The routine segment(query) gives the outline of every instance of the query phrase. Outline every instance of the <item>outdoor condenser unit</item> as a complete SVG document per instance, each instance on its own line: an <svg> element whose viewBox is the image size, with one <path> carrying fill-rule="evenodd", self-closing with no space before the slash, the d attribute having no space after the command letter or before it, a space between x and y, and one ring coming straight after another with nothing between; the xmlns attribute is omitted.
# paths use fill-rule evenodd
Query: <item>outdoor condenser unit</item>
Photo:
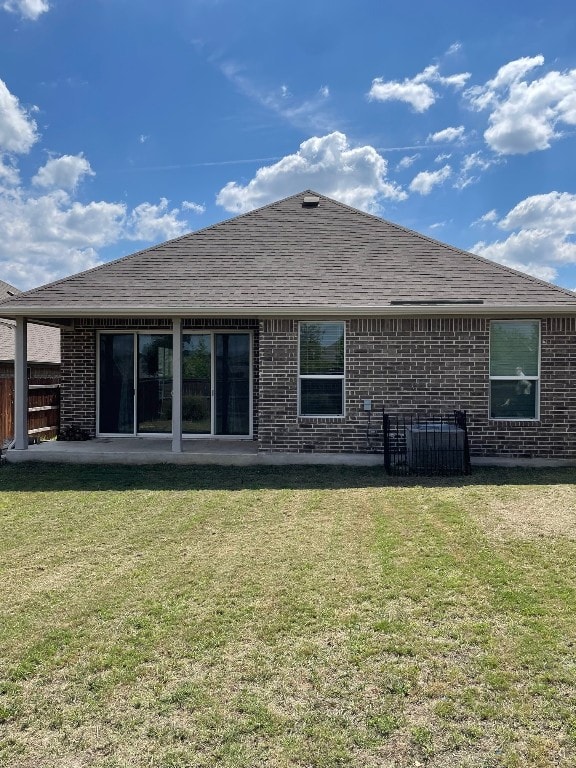
<svg viewBox="0 0 576 768"><path fill-rule="evenodd" d="M454 424L443 422L421 422L406 426L406 456L408 465L411 470L425 473L450 472L465 472L465 431Z"/></svg>

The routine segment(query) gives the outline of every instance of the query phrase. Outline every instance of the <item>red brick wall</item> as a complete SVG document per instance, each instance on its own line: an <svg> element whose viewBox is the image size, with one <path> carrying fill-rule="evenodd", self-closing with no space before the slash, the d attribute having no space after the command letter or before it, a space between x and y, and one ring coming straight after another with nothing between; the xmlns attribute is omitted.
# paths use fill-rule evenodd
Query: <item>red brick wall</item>
<svg viewBox="0 0 576 768"><path fill-rule="evenodd" d="M262 450L337 452L363 452L381 449L381 414L383 406L389 412L449 413L455 409L466 409L469 415L471 452L477 456L576 458L576 318L549 318L542 321L540 421L534 422L497 421L488 419L489 395L489 319L476 318L394 319L351 319L346 322L346 416L342 418L310 418L297 416L297 345L298 323L293 320L267 320L260 323L260 446ZM373 400L373 412L369 431L368 418L362 407L365 397Z"/></svg>

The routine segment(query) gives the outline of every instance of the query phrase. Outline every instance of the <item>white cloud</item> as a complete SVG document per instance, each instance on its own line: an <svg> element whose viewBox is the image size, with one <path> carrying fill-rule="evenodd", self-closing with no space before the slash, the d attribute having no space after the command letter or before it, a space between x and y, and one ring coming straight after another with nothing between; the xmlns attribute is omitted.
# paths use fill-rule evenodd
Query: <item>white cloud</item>
<svg viewBox="0 0 576 768"><path fill-rule="evenodd" d="M465 155L462 160L454 187L458 189L462 189L480 180L480 172L485 171L493 165L501 162L494 156L488 158L482 155L480 151L471 154Z"/></svg>
<svg viewBox="0 0 576 768"><path fill-rule="evenodd" d="M12 187L18 185L20 181L20 177L18 169L10 157L3 157L0 154L0 192L4 191L8 187Z"/></svg>
<svg viewBox="0 0 576 768"><path fill-rule="evenodd" d="M410 167L420 158L420 153L415 154L410 156L403 156L396 166L396 170L406 169Z"/></svg>
<svg viewBox="0 0 576 768"><path fill-rule="evenodd" d="M538 79L528 80L527 75L535 68L544 65L544 57L540 55L531 58L526 57L510 62L499 69L495 77L484 85L468 89L465 94L472 108L479 110L490 109L489 126L483 135L487 143L495 151L502 154L523 154L549 148L552 141L562 135L560 128L562 123L572 126L576 125L576 70L564 71L551 71Z"/></svg>
<svg viewBox="0 0 576 768"><path fill-rule="evenodd" d="M546 280L553 280L557 274L557 265L565 263L576 264L576 244L572 239L576 233L576 194L553 192L547 194L529 197L519 203L498 222L499 228L512 232L506 239L488 243L482 241L475 244L471 250L478 254L529 273ZM493 223L496 219L495 212L490 212L482 218Z"/></svg>
<svg viewBox="0 0 576 768"><path fill-rule="evenodd" d="M397 185L387 179L387 162L373 146L350 147L347 137L338 131L324 136L311 138L303 142L296 153L286 156L272 165L260 168L253 179L244 186L236 182L229 182L218 193L216 202L228 211L241 213L307 188L311 188L350 205L369 211L376 211L381 198L403 201L407 194Z"/></svg>
<svg viewBox="0 0 576 768"><path fill-rule="evenodd" d="M124 205L101 202L92 202L86 205L75 202L63 191L55 191L39 196L28 195L21 188L8 195L0 195L0 270L4 279L21 287L28 287L52 280L65 274L94 266L99 260L95 249L115 242L121 234L125 210Z"/></svg>
<svg viewBox="0 0 576 768"><path fill-rule="evenodd" d="M45 0L5 0L2 5L2 8L7 11L15 13L19 13L22 17L32 20L36 20L41 14L49 10L49 3Z"/></svg>
<svg viewBox="0 0 576 768"><path fill-rule="evenodd" d="M449 76L441 76L437 65L431 65L412 78L406 78L402 81L385 81L380 77L373 80L368 96L369 100L386 101L400 101L410 104L416 112L424 112L438 99L438 93L434 91L430 84L432 83L444 86L452 86L457 90L462 88L470 77L470 73L462 73Z"/></svg>
<svg viewBox="0 0 576 768"><path fill-rule="evenodd" d="M74 200L63 190L53 190L37 196L20 188L8 194L0 194L0 273L3 279L22 288L32 287L96 265L102 261L98 250L125 240L159 241L180 235L187 230L186 223L177 219L178 209L169 210L167 200L162 199L158 205L144 203L129 211L124 203L112 203L104 201L94 201L84 204Z"/></svg>
<svg viewBox="0 0 576 768"><path fill-rule="evenodd" d="M532 196L520 202L500 221L499 225L502 229L509 230L521 228L526 229L542 229L550 226L552 221L556 230L564 230L572 233L576 232L576 195L567 193L552 192L547 194Z"/></svg>
<svg viewBox="0 0 576 768"><path fill-rule="evenodd" d="M409 188L411 192L416 192L422 195L427 195L431 193L434 187L442 184L451 176L452 172L450 165L446 165L437 171L423 171L416 175L410 184Z"/></svg>
<svg viewBox="0 0 576 768"><path fill-rule="evenodd" d="M149 136L147 135L141 134L139 137L139 141L142 145L143 144L149 139Z"/></svg>
<svg viewBox="0 0 576 768"><path fill-rule="evenodd" d="M159 241L182 234L187 228L186 222L179 219L179 208L169 209L167 200L162 198L157 205L146 202L131 210L123 203L100 201L81 203L73 196L81 180L94 174L87 159L81 154L50 158L34 175L28 187L21 182L16 156L28 152L37 140L36 125L0 80L0 276L21 288L29 288L96 265L102 260L98 250L125 240Z"/></svg>
<svg viewBox="0 0 576 768"><path fill-rule="evenodd" d="M242 66L232 61L224 61L219 64L220 71L240 92L260 105L269 110L296 127L307 130L330 130L333 120L326 111L326 106L329 100L330 93L328 85L323 85L309 98L300 101L290 92L287 84L281 84L279 88L271 91L260 88L246 75Z"/></svg>
<svg viewBox="0 0 576 768"><path fill-rule="evenodd" d="M453 55L460 51L462 47L461 43L457 41L457 42L454 43L450 45L450 46L447 50L445 55L450 56L448 55Z"/></svg>
<svg viewBox="0 0 576 768"><path fill-rule="evenodd" d="M34 185L44 188L56 188L68 190L74 190L82 178L86 176L95 176L87 159L81 153L78 155L66 155L48 160L46 164L38 170L37 174L33 177L32 182Z"/></svg>
<svg viewBox="0 0 576 768"><path fill-rule="evenodd" d="M98 250L124 239L163 239L180 234L186 229L185 223L177 218L178 209L169 210L167 201L162 199L159 205L144 203L129 212L124 204L99 201L79 203L72 195L80 181L87 176L94 174L87 159L82 155L66 155L48 160L33 177L30 190L22 186L15 155L28 153L38 138L35 123L0 80L0 272L3 278L23 288L31 287L95 265L100 261Z"/></svg>
<svg viewBox="0 0 576 768"><path fill-rule="evenodd" d="M199 215L205 213L206 209L205 205L193 202L187 201L182 201L182 209L189 210Z"/></svg>
<svg viewBox="0 0 576 768"><path fill-rule="evenodd" d="M454 142L462 139L466 130L462 125L457 127L448 127L435 133L429 135L427 141L435 143L444 142Z"/></svg>
<svg viewBox="0 0 576 768"><path fill-rule="evenodd" d="M37 127L35 122L20 104L18 99L9 91L5 83L0 79L0 152L27 153L37 140Z"/></svg>
<svg viewBox="0 0 576 768"><path fill-rule="evenodd" d="M178 219L179 209L168 209L168 202L167 198L161 198L160 203L156 205L146 202L139 205L132 211L127 220L124 235L128 239L148 241L171 239L183 234L188 230L186 223Z"/></svg>
<svg viewBox="0 0 576 768"><path fill-rule="evenodd" d="M441 153L434 158L434 162L437 163L442 163L451 158L453 154L449 153Z"/></svg>
<svg viewBox="0 0 576 768"><path fill-rule="evenodd" d="M406 80L402 82L394 82L396 81L384 82L381 77L373 80L369 95L370 100L387 101L401 101L410 104L416 112L425 112L435 101L437 96L431 87L425 83Z"/></svg>
<svg viewBox="0 0 576 768"><path fill-rule="evenodd" d="M521 271L547 281L553 281L557 274L557 269L546 264L547 252L549 245L549 238L545 233L531 232L523 232L511 235L506 241L488 244L481 241L472 246L471 251L496 262Z"/></svg>
<svg viewBox="0 0 576 768"><path fill-rule="evenodd" d="M472 222L472 226L483 226L487 224L491 224L495 223L498 219L498 214L496 209L492 209L478 219Z"/></svg>

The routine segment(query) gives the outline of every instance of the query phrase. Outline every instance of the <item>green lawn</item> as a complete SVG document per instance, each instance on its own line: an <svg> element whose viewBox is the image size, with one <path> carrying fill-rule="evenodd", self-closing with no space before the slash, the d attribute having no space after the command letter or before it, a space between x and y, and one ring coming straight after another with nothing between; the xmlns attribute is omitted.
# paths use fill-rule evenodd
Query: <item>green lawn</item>
<svg viewBox="0 0 576 768"><path fill-rule="evenodd" d="M463 479L390 481L379 469L305 468L90 467L10 465L0 467L0 765L12 768L61 768L155 766L285 767L536 766L576 766L576 476L574 471L479 471Z"/></svg>

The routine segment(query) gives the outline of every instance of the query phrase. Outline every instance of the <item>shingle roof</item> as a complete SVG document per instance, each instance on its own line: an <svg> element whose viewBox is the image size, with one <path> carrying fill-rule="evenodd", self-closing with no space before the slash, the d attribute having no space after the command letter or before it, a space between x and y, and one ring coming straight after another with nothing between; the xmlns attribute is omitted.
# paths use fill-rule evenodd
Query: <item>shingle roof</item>
<svg viewBox="0 0 576 768"><path fill-rule="evenodd" d="M21 294L20 290L4 281L0 280L0 302L14 296Z"/></svg>
<svg viewBox="0 0 576 768"><path fill-rule="evenodd" d="M27 342L28 350L27 359L29 363L60 363L60 332L58 328L29 323L27 329ZM0 362L14 361L15 349L15 321L0 319ZM5 282L0 280L0 297L4 298L22 294L18 289Z"/></svg>
<svg viewBox="0 0 576 768"><path fill-rule="evenodd" d="M27 327L27 362L32 363L60 364L60 332L58 328L29 323ZM15 321L0 319L0 362L13 361L15 354Z"/></svg>
<svg viewBox="0 0 576 768"><path fill-rule="evenodd" d="M380 309L394 307L396 302L481 301L488 306L513 307L549 305L576 311L576 294L427 237L307 190L259 209L37 289L6 302L0 312L24 312L73 314L126 313L136 310L152 314L172 308L175 313L185 309L194 314L211 311L233 314L248 310L255 313L289 307L301 312L311 309ZM304 195L318 195L319 206L303 207Z"/></svg>

